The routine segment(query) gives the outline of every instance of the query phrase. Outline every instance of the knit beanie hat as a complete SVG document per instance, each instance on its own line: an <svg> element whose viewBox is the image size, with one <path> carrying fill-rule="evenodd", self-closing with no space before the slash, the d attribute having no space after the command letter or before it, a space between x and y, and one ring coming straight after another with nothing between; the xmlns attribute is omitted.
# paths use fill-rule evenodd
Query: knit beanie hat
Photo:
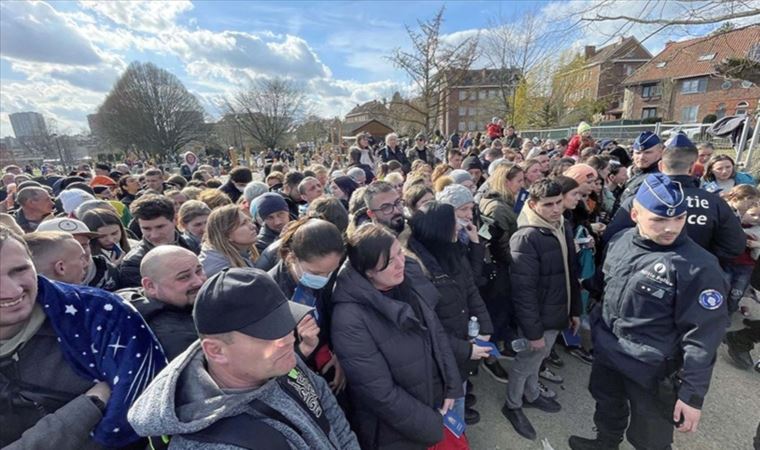
<svg viewBox="0 0 760 450"><path fill-rule="evenodd" d="M450 204L456 208L458 208L468 203L474 202L473 196L469 189L459 184L452 184L447 186L440 192L436 196L436 200L442 203Z"/></svg>
<svg viewBox="0 0 760 450"><path fill-rule="evenodd" d="M92 187L99 186L116 187L116 182L111 178L107 176L101 175L97 175L91 180L90 185Z"/></svg>
<svg viewBox="0 0 760 450"><path fill-rule="evenodd" d="M577 134L581 134L587 131L590 131L591 127L587 122L583 121L581 121L577 128Z"/></svg>
<svg viewBox="0 0 760 450"><path fill-rule="evenodd" d="M68 215L72 214L84 201L95 200L94 196L82 190L74 188L75 189L64 190L59 194L58 198L61 202L64 212Z"/></svg>
<svg viewBox="0 0 760 450"><path fill-rule="evenodd" d="M564 172L564 176L570 177L580 184L586 183L588 180L588 176L592 175L596 180L597 174L596 170L592 167L586 164L575 164L571 166Z"/></svg>
<svg viewBox="0 0 760 450"><path fill-rule="evenodd" d="M274 193L266 193L256 198L255 198L251 204L250 210L253 217L258 216L262 221L267 218L270 214L281 211L289 211L289 207L285 200L280 194Z"/></svg>
<svg viewBox="0 0 760 450"><path fill-rule="evenodd" d="M342 190L346 195L349 200L353 193L359 186L351 177L347 176L339 176L332 181L340 188L341 192Z"/></svg>
<svg viewBox="0 0 760 450"><path fill-rule="evenodd" d="M466 170L460 169L455 169L450 172L448 176L452 178L456 184L461 184L466 181L473 181L472 176Z"/></svg>
<svg viewBox="0 0 760 450"><path fill-rule="evenodd" d="M483 164L477 156L473 155L464 159L462 163L462 169L469 171L473 169L478 169L483 170Z"/></svg>

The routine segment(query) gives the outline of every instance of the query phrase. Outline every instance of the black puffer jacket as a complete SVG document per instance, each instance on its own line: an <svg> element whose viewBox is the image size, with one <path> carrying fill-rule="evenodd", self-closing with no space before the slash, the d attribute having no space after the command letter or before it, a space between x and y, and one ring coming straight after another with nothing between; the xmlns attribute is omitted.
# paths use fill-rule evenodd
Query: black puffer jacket
<svg viewBox="0 0 760 450"><path fill-rule="evenodd" d="M157 337L169 361L173 359L188 348L198 337L192 315L192 305L183 308L147 298L142 288L121 289L115 293L130 303L135 307Z"/></svg>
<svg viewBox="0 0 760 450"><path fill-rule="evenodd" d="M565 223L565 238L568 251L568 261L563 264L561 248L557 239L549 229L535 226L520 227L510 240L512 262L511 267L511 296L520 329L528 340L536 340L542 337L544 330L565 330L568 326L568 302L570 316L580 316L581 311L580 292L576 263L577 257L569 224ZM568 301L565 274L565 266L569 267L570 277L571 297Z"/></svg>
<svg viewBox="0 0 760 450"><path fill-rule="evenodd" d="M265 224L260 229L255 246L259 254L263 253L269 245L276 241L279 237L279 233L274 231Z"/></svg>
<svg viewBox="0 0 760 450"><path fill-rule="evenodd" d="M355 407L349 417L363 449L423 450L444 438L442 417L438 410L445 398L457 398L463 395L461 381L446 334L433 309L439 296L435 288L425 278L418 264L407 259L404 282L399 288L400 296L418 305L423 321L419 320L412 305L407 302L388 297L374 287L346 261L339 274L333 295L334 306L331 331L333 346L347 377L349 394Z"/></svg>
<svg viewBox="0 0 760 450"><path fill-rule="evenodd" d="M120 264L119 268L121 272L120 287L137 287L141 285L140 265L143 258L147 252L154 248L155 246L143 238L139 243L126 254ZM200 251L196 244L183 236L177 231L175 231L175 240L174 244L189 250L197 255Z"/></svg>
<svg viewBox="0 0 760 450"><path fill-rule="evenodd" d="M465 380L472 364L470 358L472 346L468 339L468 323L471 316L477 317L480 327L480 335L493 335L493 327L490 316L475 284L467 258L462 253L460 270L453 274L447 274L431 253L418 241L411 236L407 246L419 259L427 273L429 279L437 289L441 297L434 309L449 338L449 343L455 356L461 377Z"/></svg>

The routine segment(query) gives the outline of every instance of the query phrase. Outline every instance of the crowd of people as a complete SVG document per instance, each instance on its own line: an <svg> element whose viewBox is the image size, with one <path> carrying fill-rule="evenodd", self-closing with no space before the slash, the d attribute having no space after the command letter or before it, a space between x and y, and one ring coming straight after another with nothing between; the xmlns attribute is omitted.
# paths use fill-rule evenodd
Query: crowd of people
<svg viewBox="0 0 760 450"><path fill-rule="evenodd" d="M563 381L560 371L569 357L591 366L590 391L596 403L595 438L568 437L571 449L616 449L625 437L636 449L669 449L675 431L696 431L719 345L724 341L736 366L760 371L750 352L760 339L760 321L751 318L748 302L760 301L760 195L756 180L708 143L695 145L682 133L665 140L645 131L627 148L612 140L595 140L589 125L581 122L575 135L558 141L523 138L496 117L483 133L448 136L419 134L407 141L392 132L382 142L362 133L343 152L262 152L251 165L208 163L189 151L176 168L147 163L83 164L67 174L45 165L42 177L14 165L3 168L0 205L0 445L12 449L166 448L177 449L468 449L465 427L480 422L476 397L488 392L469 379L480 370L505 386L501 413L521 437L533 441L539 433L523 411L531 407L551 415L562 410L562 397L549 385ZM726 332L732 315L743 315L744 328Z"/></svg>

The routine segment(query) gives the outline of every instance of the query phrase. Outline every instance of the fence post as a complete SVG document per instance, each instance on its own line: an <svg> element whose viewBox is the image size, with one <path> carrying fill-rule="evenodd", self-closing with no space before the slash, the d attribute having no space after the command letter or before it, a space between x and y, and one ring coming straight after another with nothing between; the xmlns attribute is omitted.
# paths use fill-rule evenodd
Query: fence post
<svg viewBox="0 0 760 450"><path fill-rule="evenodd" d="M751 167L752 155L755 148L760 142L760 114L758 114L755 126L752 137L748 145L747 150L746 160L744 166L745 169L750 169ZM747 128L749 124L749 116L747 122ZM738 162L738 155L737 157L737 164Z"/></svg>
<svg viewBox="0 0 760 450"><path fill-rule="evenodd" d="M736 153L735 161L740 161L743 152L747 143L747 139L748 133L750 126L750 122L751 116L747 115L745 119L740 139L738 145L735 149Z"/></svg>
<svg viewBox="0 0 760 450"><path fill-rule="evenodd" d="M657 122L656 121L655 126L654 134L659 136L660 134L660 132L661 122Z"/></svg>

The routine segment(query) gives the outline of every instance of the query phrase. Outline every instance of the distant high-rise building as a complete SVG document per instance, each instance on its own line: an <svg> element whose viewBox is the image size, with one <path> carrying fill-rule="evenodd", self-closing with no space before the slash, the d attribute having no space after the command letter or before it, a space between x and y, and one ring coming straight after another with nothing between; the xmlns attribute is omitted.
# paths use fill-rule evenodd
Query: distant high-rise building
<svg viewBox="0 0 760 450"><path fill-rule="evenodd" d="M8 115L16 138L20 139L28 137L33 137L44 136L46 133L46 126L44 118L40 113L34 112L20 112Z"/></svg>

